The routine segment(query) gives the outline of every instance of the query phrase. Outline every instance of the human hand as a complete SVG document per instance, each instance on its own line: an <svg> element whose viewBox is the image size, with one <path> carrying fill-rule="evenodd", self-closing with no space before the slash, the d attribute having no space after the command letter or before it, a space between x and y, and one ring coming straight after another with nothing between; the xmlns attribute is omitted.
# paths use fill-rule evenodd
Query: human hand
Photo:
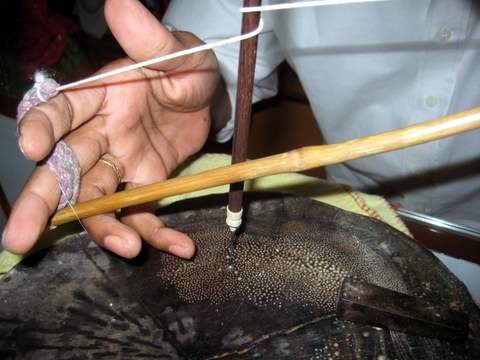
<svg viewBox="0 0 480 360"><path fill-rule="evenodd" d="M103 158L113 162L120 171L122 180L129 188L164 180L183 161L202 147L208 135L210 124L210 102L219 80L216 60L212 52L203 52L109 78L94 85L62 93L30 110L22 120L19 130L19 144L26 158L36 161L45 159L59 140L63 139L73 149L80 163L82 175L79 202L113 193L120 181L111 167L99 160ZM140 252L142 238L157 248L185 258L191 257L195 251L193 241L185 235L167 227L151 213L148 205L129 209L118 221L113 213L94 216L84 220L85 227L98 244L121 256L129 258L136 256ZM112 32L130 58L117 61L105 67L101 72L198 45L200 41L190 33L177 33L174 37L137 0L107 0L105 7L106 18ZM32 247L45 227L49 217L56 209L61 195L56 176L42 163L34 171L14 205L3 235L3 247L15 253L25 253Z"/></svg>

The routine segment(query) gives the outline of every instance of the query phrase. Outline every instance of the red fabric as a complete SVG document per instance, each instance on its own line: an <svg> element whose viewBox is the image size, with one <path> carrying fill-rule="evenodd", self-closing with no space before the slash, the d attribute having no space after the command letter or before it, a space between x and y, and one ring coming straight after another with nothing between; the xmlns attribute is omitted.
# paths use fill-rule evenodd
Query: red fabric
<svg viewBox="0 0 480 360"><path fill-rule="evenodd" d="M60 60L65 50L68 38L70 34L79 28L72 22L63 16L52 11L48 7L48 0L21 0L21 13L19 17L18 28L18 41L20 68L22 80L26 82L30 82L35 71L41 69L49 69L56 65Z"/></svg>

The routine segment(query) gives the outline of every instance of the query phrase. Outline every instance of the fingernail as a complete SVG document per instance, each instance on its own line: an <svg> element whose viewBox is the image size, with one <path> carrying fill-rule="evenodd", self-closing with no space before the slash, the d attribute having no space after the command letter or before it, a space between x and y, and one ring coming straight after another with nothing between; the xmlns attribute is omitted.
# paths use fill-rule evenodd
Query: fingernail
<svg viewBox="0 0 480 360"><path fill-rule="evenodd" d="M122 243L123 239L117 236L113 235L109 235L104 238L104 246L113 252L118 254L118 249L122 247L123 244Z"/></svg>
<svg viewBox="0 0 480 360"><path fill-rule="evenodd" d="M137 242L133 239L128 237L124 238L119 236L113 235L109 235L104 238L104 246L116 254L123 257L131 259L138 255L139 249L137 249Z"/></svg>
<svg viewBox="0 0 480 360"><path fill-rule="evenodd" d="M20 150L25 157L25 153L21 144L21 140L19 138L18 145Z"/></svg>
<svg viewBox="0 0 480 360"><path fill-rule="evenodd" d="M193 254L190 248L191 247L186 247L179 245L172 245L168 247L168 252L174 255L182 258L189 259L193 256Z"/></svg>
<svg viewBox="0 0 480 360"><path fill-rule="evenodd" d="M121 239L125 254L124 256L130 259L131 259L137 256L139 251L136 250L136 242L134 239L130 238L123 238Z"/></svg>

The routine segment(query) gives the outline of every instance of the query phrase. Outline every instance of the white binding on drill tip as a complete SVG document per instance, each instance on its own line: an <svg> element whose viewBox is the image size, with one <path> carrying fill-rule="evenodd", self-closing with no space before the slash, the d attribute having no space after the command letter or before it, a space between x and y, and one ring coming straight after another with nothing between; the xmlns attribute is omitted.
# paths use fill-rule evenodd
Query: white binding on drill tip
<svg viewBox="0 0 480 360"><path fill-rule="evenodd" d="M241 225L242 223L242 219L243 209L239 210L241 211L235 212L231 211L227 205L227 209L226 223L229 227L231 232L235 232Z"/></svg>

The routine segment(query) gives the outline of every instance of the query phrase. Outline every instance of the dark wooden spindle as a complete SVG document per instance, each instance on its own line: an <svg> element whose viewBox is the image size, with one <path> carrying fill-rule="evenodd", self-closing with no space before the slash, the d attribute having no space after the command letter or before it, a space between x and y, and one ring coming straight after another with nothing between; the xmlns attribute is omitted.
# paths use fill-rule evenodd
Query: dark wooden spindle
<svg viewBox="0 0 480 360"><path fill-rule="evenodd" d="M257 46L257 36L249 39L242 41L240 48L238 72L238 78L236 102L235 123L233 139L232 156L232 164L245 161L247 156L248 142L248 138L250 126L253 86L256 60ZM237 212L242 209L244 181L230 185L229 200L228 206L231 211ZM242 34L250 32L257 28L260 20L260 12L253 13L244 13L242 19ZM244 6L261 6L261 0L244 0Z"/></svg>

